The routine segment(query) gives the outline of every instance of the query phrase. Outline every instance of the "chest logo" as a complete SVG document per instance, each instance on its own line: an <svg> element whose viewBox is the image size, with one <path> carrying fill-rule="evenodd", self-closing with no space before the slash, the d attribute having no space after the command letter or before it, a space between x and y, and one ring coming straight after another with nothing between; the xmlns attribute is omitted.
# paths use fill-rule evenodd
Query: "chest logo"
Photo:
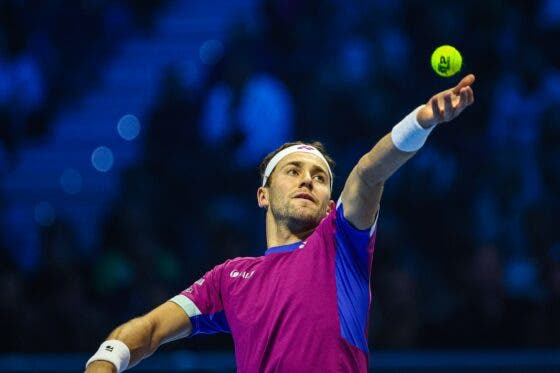
<svg viewBox="0 0 560 373"><path fill-rule="evenodd" d="M233 278L239 278L248 279L252 277L255 272L254 270L249 272L245 271L240 271L234 270L230 272L230 277Z"/></svg>

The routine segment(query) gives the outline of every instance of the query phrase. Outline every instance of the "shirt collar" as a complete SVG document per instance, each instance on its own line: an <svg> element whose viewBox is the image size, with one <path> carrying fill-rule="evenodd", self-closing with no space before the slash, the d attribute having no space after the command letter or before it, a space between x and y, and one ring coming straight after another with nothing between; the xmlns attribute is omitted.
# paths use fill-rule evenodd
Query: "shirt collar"
<svg viewBox="0 0 560 373"><path fill-rule="evenodd" d="M271 254L285 252L289 252L293 251L297 249L304 244L305 244L305 241L299 241L294 243L278 246L272 247L266 250L264 254L265 256Z"/></svg>

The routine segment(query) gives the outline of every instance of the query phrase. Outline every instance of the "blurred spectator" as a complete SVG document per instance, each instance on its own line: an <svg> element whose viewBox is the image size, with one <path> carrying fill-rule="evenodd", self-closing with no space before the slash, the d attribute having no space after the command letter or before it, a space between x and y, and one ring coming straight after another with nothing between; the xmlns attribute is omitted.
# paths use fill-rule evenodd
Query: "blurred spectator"
<svg viewBox="0 0 560 373"><path fill-rule="evenodd" d="M422 317L418 296L417 281L410 273L402 269L397 269L388 271L385 269L379 269L387 273L379 278L381 279L373 285L379 287L378 300L373 300L376 302L381 299L384 301L378 305L381 314L380 319L375 320L378 324L372 326L375 333L376 346L379 348L412 348L418 345L420 341Z"/></svg>
<svg viewBox="0 0 560 373"><path fill-rule="evenodd" d="M447 332L447 346L454 347L488 348L523 347L529 345L528 336L536 313L535 304L525 299L509 296L506 291L504 281L504 267L502 255L494 245L484 245L475 250L470 264L464 278L464 297L461 305L451 319L446 321L449 328Z"/></svg>
<svg viewBox="0 0 560 373"><path fill-rule="evenodd" d="M547 346L558 346L560 339L560 321L558 317L560 310L560 244L556 243L550 247L547 257L550 259L546 266L543 278L548 291L545 295L545 300L538 304L538 310L532 324L532 328L528 336L529 341L531 345L540 347Z"/></svg>

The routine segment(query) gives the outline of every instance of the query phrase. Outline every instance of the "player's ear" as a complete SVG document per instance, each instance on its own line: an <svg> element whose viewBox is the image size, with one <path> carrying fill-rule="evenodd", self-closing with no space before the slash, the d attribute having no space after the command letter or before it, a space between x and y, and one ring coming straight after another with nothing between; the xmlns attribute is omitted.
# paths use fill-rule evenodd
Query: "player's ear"
<svg viewBox="0 0 560 373"><path fill-rule="evenodd" d="M329 200L327 208L327 210L326 214L328 215L335 207L335 202L333 200Z"/></svg>
<svg viewBox="0 0 560 373"><path fill-rule="evenodd" d="M267 187L259 187L257 191L257 198L258 206L261 208L268 208L269 204L269 191Z"/></svg>

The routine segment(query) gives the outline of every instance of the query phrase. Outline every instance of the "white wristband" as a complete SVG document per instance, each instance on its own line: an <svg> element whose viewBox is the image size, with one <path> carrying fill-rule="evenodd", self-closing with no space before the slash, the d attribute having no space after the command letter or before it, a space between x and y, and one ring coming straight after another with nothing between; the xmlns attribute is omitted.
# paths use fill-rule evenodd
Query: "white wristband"
<svg viewBox="0 0 560 373"><path fill-rule="evenodd" d="M424 144L428 136L435 127L436 126L426 129L420 126L416 118L419 111L425 105L421 105L409 114L396 125L393 128L391 132L391 138L394 144L399 150L407 152L413 152L419 150Z"/></svg>
<svg viewBox="0 0 560 373"><path fill-rule="evenodd" d="M86 368L92 361L102 360L110 362L117 368L117 372L119 373L125 370L128 366L130 359L130 351L126 344L118 340L107 340L101 344L97 352L88 360L86 364Z"/></svg>

